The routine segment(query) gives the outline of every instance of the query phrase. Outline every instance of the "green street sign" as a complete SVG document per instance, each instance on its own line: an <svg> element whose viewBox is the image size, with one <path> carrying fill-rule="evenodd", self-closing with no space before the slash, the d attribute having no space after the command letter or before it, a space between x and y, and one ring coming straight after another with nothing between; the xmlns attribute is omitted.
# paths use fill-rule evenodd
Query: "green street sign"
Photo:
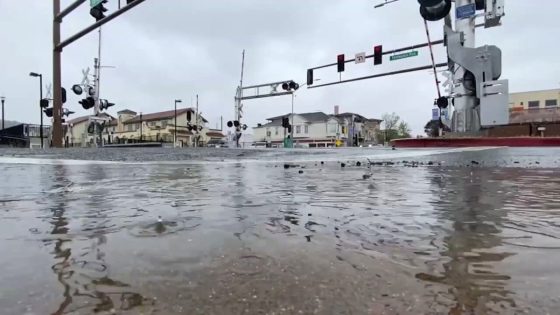
<svg viewBox="0 0 560 315"><path fill-rule="evenodd" d="M104 0L90 0L90 7L94 7L96 6Z"/></svg>
<svg viewBox="0 0 560 315"><path fill-rule="evenodd" d="M418 51L411 51L409 52L390 56L390 61L393 61L407 58L412 57L414 57L418 56Z"/></svg>

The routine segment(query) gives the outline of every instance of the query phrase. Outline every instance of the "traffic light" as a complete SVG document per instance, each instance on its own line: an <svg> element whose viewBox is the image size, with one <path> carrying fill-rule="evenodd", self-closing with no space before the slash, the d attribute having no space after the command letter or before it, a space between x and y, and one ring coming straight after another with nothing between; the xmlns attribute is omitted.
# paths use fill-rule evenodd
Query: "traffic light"
<svg viewBox="0 0 560 315"><path fill-rule="evenodd" d="M110 107L114 106L116 104L112 103L111 103L107 100L100 100L100 110L106 110Z"/></svg>
<svg viewBox="0 0 560 315"><path fill-rule="evenodd" d="M313 85L314 80L313 73L313 69L308 69L307 72L307 84L308 86Z"/></svg>
<svg viewBox="0 0 560 315"><path fill-rule="evenodd" d="M79 105L80 103L84 109L87 110L93 108L95 105L95 101L93 97L88 97L85 99L81 99L83 100L79 101Z"/></svg>
<svg viewBox="0 0 560 315"><path fill-rule="evenodd" d="M282 127L284 128L288 128L289 124L290 126L289 119L288 117L283 117L282 120Z"/></svg>
<svg viewBox="0 0 560 315"><path fill-rule="evenodd" d="M52 116L53 118L53 109L52 107L50 108L45 108L43 111L47 117L51 118Z"/></svg>
<svg viewBox="0 0 560 315"><path fill-rule="evenodd" d="M96 21L98 21L104 18L105 18L104 12L108 11L106 10L108 9L104 7L104 4L107 3L107 0L102 0L101 2L90 9L90 15L96 19Z"/></svg>
<svg viewBox="0 0 560 315"><path fill-rule="evenodd" d="M382 64L383 47L382 45L378 45L374 47L374 65L378 65Z"/></svg>
<svg viewBox="0 0 560 315"><path fill-rule="evenodd" d="M343 54L341 54L337 56L337 68L339 73L345 71L345 55Z"/></svg>
<svg viewBox="0 0 560 315"><path fill-rule="evenodd" d="M49 105L49 100L47 99L41 99L40 102L40 108L47 108Z"/></svg>
<svg viewBox="0 0 560 315"><path fill-rule="evenodd" d="M293 81L287 81L282 84L282 89L286 91L294 91L299 89L299 84Z"/></svg>
<svg viewBox="0 0 560 315"><path fill-rule="evenodd" d="M186 114L187 114L187 120L189 123L192 119L192 113L189 109Z"/></svg>
<svg viewBox="0 0 560 315"><path fill-rule="evenodd" d="M452 7L451 0L418 0L420 7L420 13L423 18L428 21L437 21L442 19L446 17L450 12Z"/></svg>
<svg viewBox="0 0 560 315"><path fill-rule="evenodd" d="M81 95L83 92L83 90L81 86L77 84L76 84L72 86L72 91L77 95Z"/></svg>
<svg viewBox="0 0 560 315"><path fill-rule="evenodd" d="M449 106L449 102L447 97L443 96L441 97L439 97L436 101L436 105L437 103L438 108L443 109L447 108Z"/></svg>

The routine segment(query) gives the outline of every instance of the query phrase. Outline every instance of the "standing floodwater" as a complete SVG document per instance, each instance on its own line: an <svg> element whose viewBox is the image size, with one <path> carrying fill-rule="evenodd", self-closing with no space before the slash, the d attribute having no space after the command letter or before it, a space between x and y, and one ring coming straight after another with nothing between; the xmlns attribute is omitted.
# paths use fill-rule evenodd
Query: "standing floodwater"
<svg viewBox="0 0 560 315"><path fill-rule="evenodd" d="M107 162L59 161L63 153L26 159L7 154L0 158L0 314L405 314L554 314L560 306L560 280L557 263L560 259L560 180L557 160L559 150L522 150L492 149L474 152L460 151L450 153L417 151L334 151L322 154L301 152L289 155L236 151L221 158L211 151L205 161L141 162L155 158L131 158L136 152L114 151ZM368 168L365 156L382 164ZM90 151L89 159L103 160Z"/></svg>

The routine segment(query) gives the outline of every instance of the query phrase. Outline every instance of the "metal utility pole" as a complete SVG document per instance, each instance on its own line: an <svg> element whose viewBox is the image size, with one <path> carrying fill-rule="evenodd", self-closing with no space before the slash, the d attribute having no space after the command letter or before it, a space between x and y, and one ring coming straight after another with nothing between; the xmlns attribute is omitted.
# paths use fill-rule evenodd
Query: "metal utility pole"
<svg viewBox="0 0 560 315"><path fill-rule="evenodd" d="M174 146L173 144L174 148L177 144L177 103L181 103L183 101L179 99L177 99L175 100L174 109Z"/></svg>
<svg viewBox="0 0 560 315"><path fill-rule="evenodd" d="M140 142L143 142L143 119L141 111L139 115L140 119Z"/></svg>
<svg viewBox="0 0 560 315"><path fill-rule="evenodd" d="M100 108L100 86L101 64L101 56L102 34L102 27L99 27L98 34L98 55L96 60L95 61L95 79L94 83L95 87L95 103L94 112L96 116L99 114Z"/></svg>
<svg viewBox="0 0 560 315"><path fill-rule="evenodd" d="M294 128L295 130L294 121L294 101L295 95L293 92L291 95L292 102L291 105L291 128L290 132L291 142L292 144L291 146L293 149L294 145Z"/></svg>
<svg viewBox="0 0 560 315"><path fill-rule="evenodd" d="M199 139L199 102L198 93L196 96L196 106L195 125L196 128L195 131L196 136L195 137L196 141L195 143L195 147L198 147Z"/></svg>
<svg viewBox="0 0 560 315"><path fill-rule="evenodd" d="M4 107L5 101L5 96L0 96L0 99L2 107L2 130L5 129L5 124L4 126L5 119L4 121L5 115L5 111Z"/></svg>
<svg viewBox="0 0 560 315"><path fill-rule="evenodd" d="M53 0L53 14L54 18L53 23L53 83L54 87L53 100L53 114L52 137L52 143L53 147L60 148L62 147L63 134L61 117L62 111L61 79L61 61L62 47L60 47L61 37L61 29L62 17L59 18L60 12L60 0Z"/></svg>
<svg viewBox="0 0 560 315"><path fill-rule="evenodd" d="M242 103L241 103L243 96L243 86L244 66L245 54L245 50L243 50L242 55L241 75L239 87L238 86L235 106L235 120L239 122L240 126L241 125L241 121L242 115L241 116L242 108ZM241 135L241 128L240 130L238 126L235 131L236 145L237 148L239 148L239 142Z"/></svg>

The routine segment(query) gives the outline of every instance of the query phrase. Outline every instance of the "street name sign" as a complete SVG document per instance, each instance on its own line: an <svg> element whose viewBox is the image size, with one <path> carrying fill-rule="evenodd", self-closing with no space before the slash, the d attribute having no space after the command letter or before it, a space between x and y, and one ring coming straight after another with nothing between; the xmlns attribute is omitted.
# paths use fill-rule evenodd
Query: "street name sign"
<svg viewBox="0 0 560 315"><path fill-rule="evenodd" d="M390 56L390 61L393 61L407 58L412 57L414 57L418 56L418 51L411 51L409 52Z"/></svg>
<svg viewBox="0 0 560 315"><path fill-rule="evenodd" d="M104 0L90 0L90 7L92 7L92 8L96 6Z"/></svg>

